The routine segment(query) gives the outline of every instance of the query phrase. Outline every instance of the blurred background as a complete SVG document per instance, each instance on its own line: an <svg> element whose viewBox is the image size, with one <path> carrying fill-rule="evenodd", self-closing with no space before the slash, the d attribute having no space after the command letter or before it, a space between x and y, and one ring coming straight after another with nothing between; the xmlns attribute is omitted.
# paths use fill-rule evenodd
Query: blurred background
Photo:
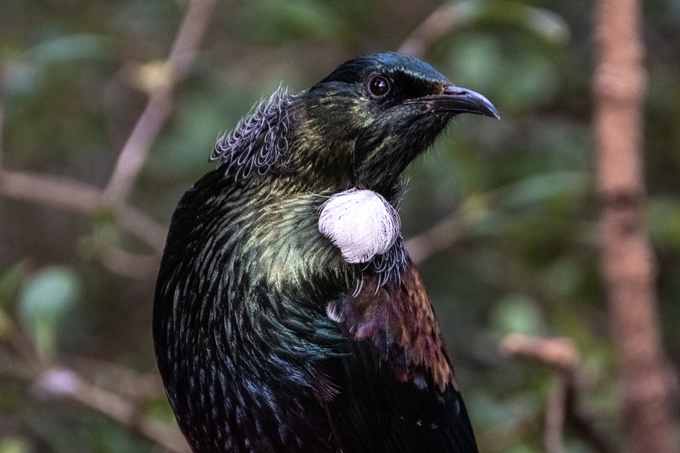
<svg viewBox="0 0 680 453"><path fill-rule="evenodd" d="M485 94L499 110L502 121L462 115L428 155L409 168L411 188L401 207L403 229L440 318L482 452L544 452L545 418L559 378L551 366L515 360L502 352L501 342L509 334L569 338L579 358L576 373L581 411L596 434L616 445L622 430L615 376L616 365L604 289L599 272L598 205L595 195L595 150L592 130L593 2L475 0L443 4L436 0L242 1L207 2L192 18L185 17L188 0L1 0L0 11L0 453L59 452L144 452L187 451L177 434L155 365L150 333L154 283L167 225L180 195L213 165L207 159L217 136L231 129L253 104L283 83L295 92L309 87L346 59L367 52L403 49L416 52L457 84ZM678 431L677 375L680 368L680 123L680 0L647 0L643 6L648 88L645 110L644 161L648 200L646 224L657 265L658 308L671 385L671 410ZM564 452L601 452L582 429L565 425ZM166 60L175 41L175 72L168 71Z"/></svg>

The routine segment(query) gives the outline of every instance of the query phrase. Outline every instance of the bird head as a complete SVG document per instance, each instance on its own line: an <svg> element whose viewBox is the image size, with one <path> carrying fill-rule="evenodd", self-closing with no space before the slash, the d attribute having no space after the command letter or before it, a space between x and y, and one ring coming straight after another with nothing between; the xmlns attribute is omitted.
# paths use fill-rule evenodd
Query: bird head
<svg viewBox="0 0 680 453"><path fill-rule="evenodd" d="M300 140L306 142L308 151L304 158L323 173L332 173L335 178L342 177L348 185L372 190L392 200L400 184L400 175L413 159L425 151L458 113L471 113L499 118L496 108L483 96L473 91L455 86L444 76L428 64L416 58L396 53L384 53L367 55L345 62L324 79L302 94L300 100L303 105L299 126Z"/></svg>
<svg viewBox="0 0 680 453"><path fill-rule="evenodd" d="M219 139L210 158L220 161L226 174L238 179L267 174L273 177L286 190L309 192L335 192L356 188L373 190L393 203L401 193L401 174L413 159L424 152L458 113L471 113L499 118L496 109L485 97L471 90L458 87L428 64L414 57L397 53L368 54L346 62L321 81L302 93L291 95L281 88L241 120L233 131Z"/></svg>

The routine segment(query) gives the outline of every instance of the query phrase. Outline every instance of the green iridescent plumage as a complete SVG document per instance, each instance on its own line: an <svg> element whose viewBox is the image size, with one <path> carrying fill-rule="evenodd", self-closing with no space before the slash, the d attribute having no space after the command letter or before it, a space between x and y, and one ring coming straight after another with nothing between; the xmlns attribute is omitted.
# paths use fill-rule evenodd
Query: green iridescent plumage
<svg viewBox="0 0 680 453"><path fill-rule="evenodd" d="M474 439L430 303L398 235L387 240L388 251L353 262L319 228L319 217L328 198L343 193L351 197L367 189L396 208L405 188L400 174L411 161L425 150L456 113L467 111L497 117L492 105L479 94L457 88L427 64L399 54L374 54L349 61L310 89L292 96L281 90L245 117L234 131L219 140L211 156L220 163L183 196L173 217L159 274L154 307L154 339L159 368L180 427L195 452L376 452L423 451L476 452ZM351 234L342 243L352 252ZM383 234L368 227L366 234Z"/></svg>

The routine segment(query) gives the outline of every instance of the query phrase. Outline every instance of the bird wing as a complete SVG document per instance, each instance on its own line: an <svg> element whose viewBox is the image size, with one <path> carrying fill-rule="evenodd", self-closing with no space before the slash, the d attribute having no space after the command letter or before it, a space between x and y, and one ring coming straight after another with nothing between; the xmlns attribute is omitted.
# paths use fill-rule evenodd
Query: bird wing
<svg viewBox="0 0 680 453"><path fill-rule="evenodd" d="M340 356L325 363L323 371L338 385L338 395L322 403L334 435L343 452L427 452L476 453L477 449L471 425L453 374L449 359L445 351L439 328L417 272L409 263L398 284L381 286L376 281L368 277L359 293L330 303L327 309L329 315L340 323L347 338Z"/></svg>

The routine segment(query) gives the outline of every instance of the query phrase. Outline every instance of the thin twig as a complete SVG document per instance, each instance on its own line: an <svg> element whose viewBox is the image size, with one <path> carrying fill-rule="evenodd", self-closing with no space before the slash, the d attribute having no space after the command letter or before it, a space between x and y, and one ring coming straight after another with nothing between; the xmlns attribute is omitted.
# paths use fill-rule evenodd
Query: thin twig
<svg viewBox="0 0 680 453"><path fill-rule="evenodd" d="M177 82L184 78L197 52L198 47L210 21L216 0L190 0L184 17L166 63L166 77L154 87L144 110L134 127L118 158L103 195L105 202L112 204L122 204L127 199L146 160L151 147L171 113L173 106L172 91Z"/></svg>
<svg viewBox="0 0 680 453"><path fill-rule="evenodd" d="M586 442L596 451L600 453L615 453L617 450L610 441L597 431L593 417L586 413L580 406L578 388L576 382L579 360L578 352L572 342L566 338L549 338L531 337L518 334L511 334L504 338L501 344L501 351L511 358L541 363L547 365L555 371L555 379L553 391L546 407L546 429L544 438L545 452L554 453L563 452L562 436L564 423L568 422L572 425Z"/></svg>
<svg viewBox="0 0 680 453"><path fill-rule="evenodd" d="M155 399L166 396L160 375L155 369L144 373L133 371L125 366L120 364L86 356L67 357L70 368L81 370L82 376L97 385L108 389L113 392L133 401L148 399Z"/></svg>
<svg viewBox="0 0 680 453"><path fill-rule="evenodd" d="M67 178L23 172L6 171L0 170L0 193L10 198L35 202L82 214L91 215L102 209L100 204L101 194L99 189L91 185ZM121 227L126 231L146 244L152 249L159 253L163 251L166 228L138 209L128 206L121 206L118 213Z"/></svg>
<svg viewBox="0 0 680 453"><path fill-rule="evenodd" d="M569 381L566 390L566 412L569 417L569 422L585 441L592 447L594 451L601 453L618 453L619 449L596 428L597 424L596 418L591 414L581 408L579 402L579 395L573 381Z"/></svg>
<svg viewBox="0 0 680 453"><path fill-rule="evenodd" d="M405 246L414 263L419 263L425 260L435 253L440 252L452 246L463 237L470 227L478 223L488 216L490 203L497 197L498 192L489 192L468 196L462 204L453 212L425 231L407 240Z"/></svg>
<svg viewBox="0 0 680 453"><path fill-rule="evenodd" d="M555 370L553 388L547 403L545 414L544 446L546 453L560 453L564 452L563 439L563 430L565 421L568 416L567 409L567 396L570 388L574 386L576 369L579 361L578 354L572 342L565 338L557 338L547 339L516 334L506 336L501 345L501 348L505 354L514 358L540 362L548 365Z"/></svg>
<svg viewBox="0 0 680 453"><path fill-rule="evenodd" d="M151 247L155 251L161 253L164 247L168 228L164 225L159 223L144 212L138 209L128 206L123 206L118 213L119 224L123 229L141 240Z"/></svg>
<svg viewBox="0 0 680 453"><path fill-rule="evenodd" d="M554 378L553 386L550 393L545 412L545 423L544 448L546 453L564 453L563 436L563 431L566 415L567 388L571 379L562 373L558 373Z"/></svg>
<svg viewBox="0 0 680 453"><path fill-rule="evenodd" d="M501 350L507 355L515 359L535 361L545 364L558 371L572 373L577 367L579 360L578 354L574 345L568 338L545 338L528 336L514 333L509 335L504 338L501 344Z"/></svg>
<svg viewBox="0 0 680 453"><path fill-rule="evenodd" d="M148 151L169 115L172 107L171 91L175 83L185 75L196 54L200 41L206 29L216 2L215 0L191 0L167 60L168 82L157 86L151 96L144 111L135 126L119 157L106 189L102 191L88 184L62 177L4 170L0 164L0 193L8 197L36 202L84 214L93 214L107 205L117 204L121 227L160 253L163 249L166 228L141 211L124 204L148 155ZM2 107L0 103L0 154L2 151Z"/></svg>
<svg viewBox="0 0 680 453"><path fill-rule="evenodd" d="M451 246L462 237L462 231L465 221L461 217L461 213L456 211L424 232L412 237L406 241L405 246L413 262L417 264L425 260L433 254Z"/></svg>
<svg viewBox="0 0 680 453"><path fill-rule="evenodd" d="M174 453L187 453L189 448L174 424L166 425L156 422L140 413L136 405L117 394L105 390L91 384L71 369L59 368L50 368L42 374L36 383L35 388L36 392L52 396L67 397L98 412L106 415Z"/></svg>
<svg viewBox="0 0 680 453"><path fill-rule="evenodd" d="M12 321L8 320L3 338L13 353L0 349L0 359L0 378L32 383L37 396L49 396L66 397L94 410L108 416L171 451L175 453L185 453L189 451L175 423L166 424L156 421L140 412L135 402L120 395L103 389L90 383L74 370L47 362L38 355L34 345ZM127 371L118 371L118 377L124 376L129 386L137 388L140 380ZM110 370L115 366L99 362L103 366Z"/></svg>
<svg viewBox="0 0 680 453"><path fill-rule="evenodd" d="M157 272L160 260L159 255L142 255L128 252L117 247L110 246L106 248L98 254L98 258L102 265L111 272L132 279L145 279L152 278Z"/></svg>

